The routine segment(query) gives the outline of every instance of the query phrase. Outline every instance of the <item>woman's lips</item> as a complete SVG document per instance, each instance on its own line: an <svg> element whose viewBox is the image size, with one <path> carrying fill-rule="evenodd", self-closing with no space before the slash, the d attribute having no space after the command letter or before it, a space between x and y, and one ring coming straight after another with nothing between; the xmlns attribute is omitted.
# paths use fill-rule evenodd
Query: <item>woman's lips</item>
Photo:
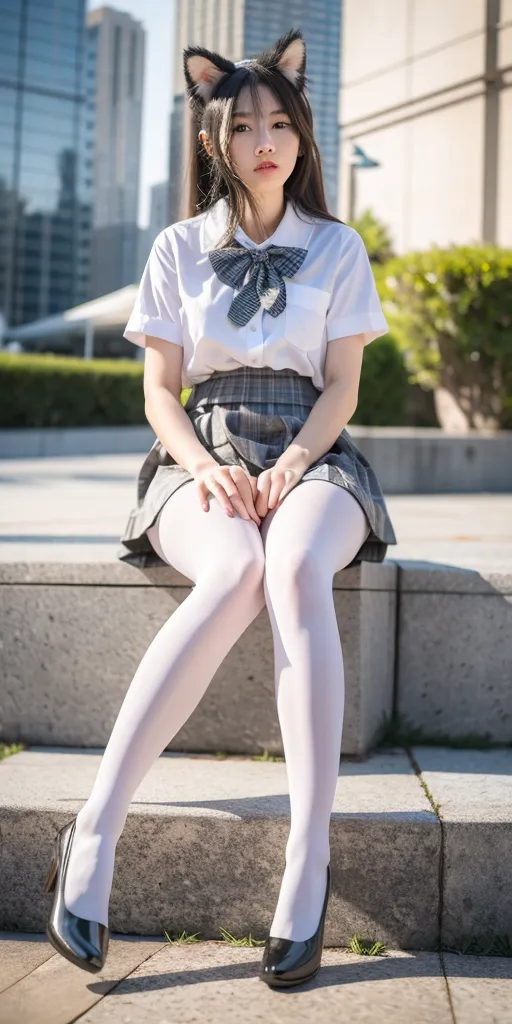
<svg viewBox="0 0 512 1024"><path fill-rule="evenodd" d="M255 168L256 172L262 173L274 171L278 169L276 166L262 166L264 167L259 167Z"/></svg>

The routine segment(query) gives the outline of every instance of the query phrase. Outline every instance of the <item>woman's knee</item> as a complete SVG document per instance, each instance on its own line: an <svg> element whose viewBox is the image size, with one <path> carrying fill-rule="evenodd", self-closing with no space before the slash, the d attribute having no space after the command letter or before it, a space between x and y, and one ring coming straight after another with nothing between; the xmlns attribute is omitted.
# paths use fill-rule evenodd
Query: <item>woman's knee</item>
<svg viewBox="0 0 512 1024"><path fill-rule="evenodd" d="M230 590L254 590L261 586L265 570L265 560L263 546L249 543L245 545L235 547L230 551L228 557L213 558L204 568L204 572L199 574L198 583L202 575L210 577L213 573L222 582L224 587Z"/></svg>
<svg viewBox="0 0 512 1024"><path fill-rule="evenodd" d="M267 547L266 560L266 581L269 589L276 586L282 591L315 591L326 582L329 576L329 566L319 560L317 552L307 546L289 544L279 547L271 545Z"/></svg>

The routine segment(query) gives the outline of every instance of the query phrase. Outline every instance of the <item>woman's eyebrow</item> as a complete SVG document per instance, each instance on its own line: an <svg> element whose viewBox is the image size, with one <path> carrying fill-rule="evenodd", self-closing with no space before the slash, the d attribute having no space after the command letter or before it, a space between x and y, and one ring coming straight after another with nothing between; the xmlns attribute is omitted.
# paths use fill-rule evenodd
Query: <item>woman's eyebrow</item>
<svg viewBox="0 0 512 1024"><path fill-rule="evenodd" d="M236 111L232 116L237 116L252 117L254 113L243 111ZM286 114L287 112L281 108L276 110L270 111L268 116L271 116L279 114Z"/></svg>

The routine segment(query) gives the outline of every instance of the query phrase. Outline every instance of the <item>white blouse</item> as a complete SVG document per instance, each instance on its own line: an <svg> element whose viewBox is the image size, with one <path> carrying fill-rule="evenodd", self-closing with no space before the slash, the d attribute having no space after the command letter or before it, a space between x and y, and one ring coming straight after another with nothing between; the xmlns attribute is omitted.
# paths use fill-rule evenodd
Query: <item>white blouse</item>
<svg viewBox="0 0 512 1024"><path fill-rule="evenodd" d="M328 342L339 337L363 333L365 345L389 330L382 310L366 248L360 235L347 225L312 217L296 210L290 200L275 232L262 243L254 243L239 226L234 237L246 247L260 249L268 245L297 246L308 249L308 255L293 278L284 278L286 290L286 308L275 318L262 306L245 326L239 327L230 321L227 315L235 290L220 280L207 255L224 233L227 223L227 199L221 198L210 209L197 216L176 222L163 230L155 239L142 276L131 315L124 331L127 340L144 347L147 333L183 347L182 388L188 388L209 378L214 371L226 371L245 365L256 367L290 368L310 377L319 391L324 389L323 370Z"/></svg>

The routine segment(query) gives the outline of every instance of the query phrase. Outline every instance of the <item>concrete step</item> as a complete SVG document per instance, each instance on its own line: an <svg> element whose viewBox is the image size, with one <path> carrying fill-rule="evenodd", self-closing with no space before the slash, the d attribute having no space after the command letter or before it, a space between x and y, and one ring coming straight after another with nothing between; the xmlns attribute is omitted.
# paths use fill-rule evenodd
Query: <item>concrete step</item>
<svg viewBox="0 0 512 1024"><path fill-rule="evenodd" d="M0 703L0 738L9 743L105 747L132 677L156 633L191 592L192 581L169 566L140 569L119 561L111 563L0 563L0 614L4 638L0 650L0 676L5 680ZM396 588L396 567L393 562L365 563L336 573L332 591L343 648L346 699L341 754L360 755L370 748L392 715ZM284 755L274 692L273 635L265 606L223 660L198 706L166 748L182 752L193 751Z"/></svg>
<svg viewBox="0 0 512 1024"><path fill-rule="evenodd" d="M470 570L447 564L397 559L398 577L396 693L395 712L416 743L442 745L464 740L467 747L490 743L512 745L512 571Z"/></svg>
<svg viewBox="0 0 512 1024"><path fill-rule="evenodd" d="M366 759L341 761L330 826L332 890L325 926L326 946L347 946L353 934L380 941L390 948L435 950L441 942L454 945L471 935L478 939L507 934L512 938L512 891L509 883L512 865L512 750L469 751L416 747L376 752ZM171 752L159 757L134 795L126 823L118 845L108 921L113 932L157 936L200 932L200 939L219 939L221 927L234 935L264 939L272 918L282 878L290 812L285 762L256 761L245 757L216 758L208 755L183 755ZM77 814L90 792L103 751L34 748L9 757L0 766L0 816L2 821L0 929L43 932L52 898L42 892L57 829Z"/></svg>
<svg viewBox="0 0 512 1024"><path fill-rule="evenodd" d="M438 563L387 558L382 564L363 563L335 574L333 593L345 669L345 706L341 755L362 756L378 745L389 724L398 720L413 743L442 745L464 741L466 746L512 743L512 571L474 570ZM136 668L159 629L191 592L192 582L171 567L139 568L118 562L49 562L0 563L0 620L3 624L0 665L3 688L0 698L0 738L9 743L105 747ZM284 756L274 691L273 639L267 608L263 609L235 644L215 674L203 698L181 730L170 740L167 749L183 752L269 753Z"/></svg>

